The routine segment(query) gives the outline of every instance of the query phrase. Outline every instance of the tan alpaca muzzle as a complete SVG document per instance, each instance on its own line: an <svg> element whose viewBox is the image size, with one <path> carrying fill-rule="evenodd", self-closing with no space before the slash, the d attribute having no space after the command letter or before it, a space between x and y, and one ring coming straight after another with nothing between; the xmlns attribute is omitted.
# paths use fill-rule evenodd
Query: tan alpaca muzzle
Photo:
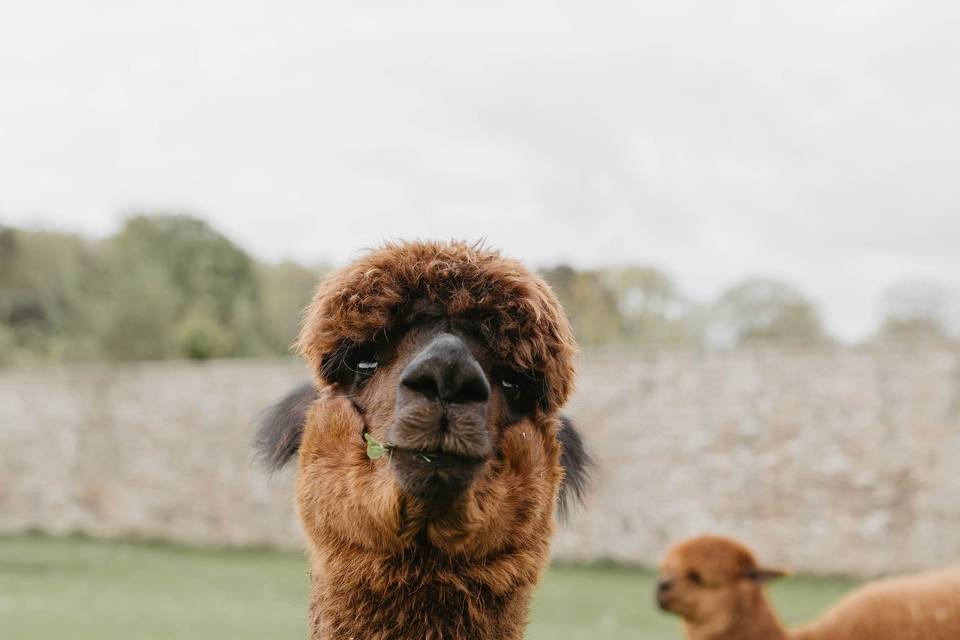
<svg viewBox="0 0 960 640"><path fill-rule="evenodd" d="M673 580L661 576L657 583L655 597L658 607L665 612L673 612L672 606L673 604Z"/></svg>
<svg viewBox="0 0 960 640"><path fill-rule="evenodd" d="M394 421L386 433L391 446L391 463L406 491L419 497L430 498L446 497L464 491L493 454L493 442L487 426L490 385L482 368L462 338L452 333L443 332L430 340L402 371L397 389Z"/></svg>

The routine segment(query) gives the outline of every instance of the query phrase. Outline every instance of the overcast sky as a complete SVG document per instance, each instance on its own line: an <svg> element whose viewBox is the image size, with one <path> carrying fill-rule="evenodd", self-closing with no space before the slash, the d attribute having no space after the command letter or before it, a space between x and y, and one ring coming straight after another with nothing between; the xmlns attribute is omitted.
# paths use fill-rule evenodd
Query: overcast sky
<svg viewBox="0 0 960 640"><path fill-rule="evenodd" d="M123 0L114 2L22 2L0 10L0 222L107 234L130 209L174 208L194 211L263 259L344 260L388 237L482 238L533 265L651 263L671 271L689 294L707 298L742 276L758 273L787 278L819 302L831 329L848 338L870 331L879 290L897 278L923 276L960 285L960 6L955 2L807 1L495 2L188 2Z"/></svg>

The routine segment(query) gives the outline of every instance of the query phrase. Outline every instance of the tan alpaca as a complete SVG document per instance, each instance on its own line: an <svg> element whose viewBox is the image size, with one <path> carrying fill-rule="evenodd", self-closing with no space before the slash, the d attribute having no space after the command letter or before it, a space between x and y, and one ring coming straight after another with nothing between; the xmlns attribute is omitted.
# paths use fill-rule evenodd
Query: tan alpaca
<svg viewBox="0 0 960 640"><path fill-rule="evenodd" d="M761 568L745 546L731 539L717 536L700 536L677 544L669 551L662 564L656 598L662 609L681 616L686 636L691 640L960 640L960 567L911 576L879 580L853 591L814 623L789 631L781 623L766 597L764 583L784 574L780 571Z"/></svg>
<svg viewBox="0 0 960 640"><path fill-rule="evenodd" d="M294 393L267 415L258 440L265 457L277 467L299 452L296 502L309 543L312 585L309 620L311 640L520 640L528 617L528 603L547 560L558 496L580 494L588 461L573 425L558 413L572 390L575 343L566 317L548 286L517 262L484 248L456 243L414 242L386 245L326 278L307 310L298 345L314 372L314 385ZM387 454L368 456L364 436L387 445Z"/></svg>

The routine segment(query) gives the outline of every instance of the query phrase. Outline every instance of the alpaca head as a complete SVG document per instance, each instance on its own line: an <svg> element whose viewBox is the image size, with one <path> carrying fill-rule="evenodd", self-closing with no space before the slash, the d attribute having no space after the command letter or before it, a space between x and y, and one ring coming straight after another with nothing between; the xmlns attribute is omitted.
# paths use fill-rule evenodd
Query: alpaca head
<svg viewBox="0 0 960 640"><path fill-rule="evenodd" d="M307 532L314 545L332 539L351 547L394 552L425 545L442 554L484 554L509 546L517 535L544 535L542 521L552 518L558 493L578 498L584 482L587 459L578 433L558 412L572 391L575 345L568 322L548 286L520 264L483 248L456 243L415 242L386 245L324 279L306 313L298 345L315 374L314 389L302 389L268 414L261 429L260 447L276 466L299 450L298 507ZM372 460L366 453L366 436L387 446L384 457Z"/></svg>
<svg viewBox="0 0 960 640"><path fill-rule="evenodd" d="M734 622L733 617L738 615L762 597L762 587L766 582L784 575L783 571L760 567L751 553L745 546L729 538L705 535L683 541L670 548L661 566L656 595L657 602L663 610L677 614L689 624L707 627L723 628Z"/></svg>

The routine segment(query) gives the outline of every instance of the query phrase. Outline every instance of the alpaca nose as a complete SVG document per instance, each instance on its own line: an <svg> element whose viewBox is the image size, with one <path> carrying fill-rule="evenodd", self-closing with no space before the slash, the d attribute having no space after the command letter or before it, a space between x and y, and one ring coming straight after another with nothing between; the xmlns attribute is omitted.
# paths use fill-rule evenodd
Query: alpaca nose
<svg viewBox="0 0 960 640"><path fill-rule="evenodd" d="M401 374L400 383L409 390L433 400L446 404L466 404L487 402L490 395L490 386L480 365L462 339L452 334L440 334L410 362Z"/></svg>
<svg viewBox="0 0 960 640"><path fill-rule="evenodd" d="M672 582L668 579L661 579L657 582L656 593L656 599L658 606L662 609L667 610L670 603L670 594L672 586Z"/></svg>

